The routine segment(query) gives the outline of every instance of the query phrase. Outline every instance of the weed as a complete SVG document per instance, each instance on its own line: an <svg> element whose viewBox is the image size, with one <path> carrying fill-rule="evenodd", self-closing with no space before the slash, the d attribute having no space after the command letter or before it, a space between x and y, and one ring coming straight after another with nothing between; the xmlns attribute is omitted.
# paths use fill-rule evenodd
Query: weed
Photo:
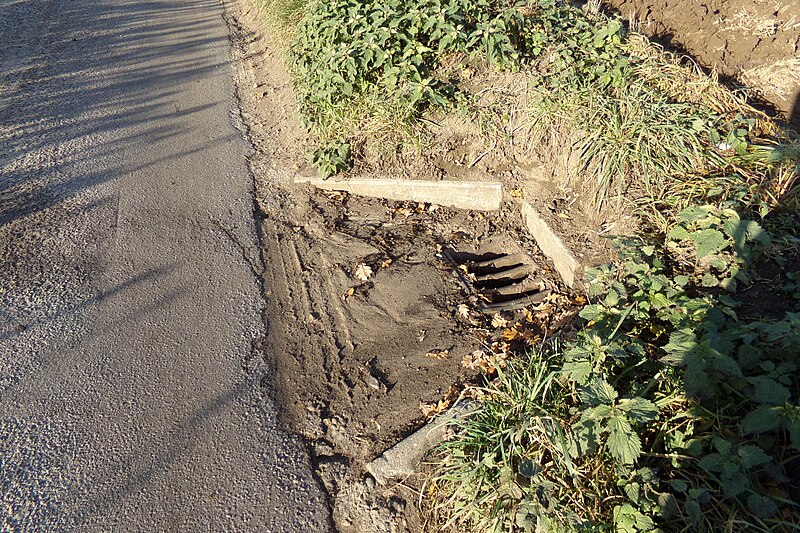
<svg viewBox="0 0 800 533"><path fill-rule="evenodd" d="M351 148L349 144L345 143L339 143L317 149L307 155L309 162L325 177L329 177L349 168L351 161Z"/></svg>
<svg viewBox="0 0 800 533"><path fill-rule="evenodd" d="M599 267L586 275L591 302L579 313L586 323L575 340L531 354L526 365L519 363L488 387L482 409L463 426L462 433L445 447L448 453L437 487L449 496L450 522L479 531L554 531L616 528L620 531L717 531L737 525L753 531L789 531L797 529L797 506L792 497L798 489L796 471L800 441L800 389L797 381L800 302L780 320L744 320L736 314L741 304L734 296L713 291L715 286L748 281L750 267L773 242L763 227L733 211L704 206L687 209L676 217L670 235L654 244L618 239L620 263ZM794 273L782 289L796 295Z"/></svg>

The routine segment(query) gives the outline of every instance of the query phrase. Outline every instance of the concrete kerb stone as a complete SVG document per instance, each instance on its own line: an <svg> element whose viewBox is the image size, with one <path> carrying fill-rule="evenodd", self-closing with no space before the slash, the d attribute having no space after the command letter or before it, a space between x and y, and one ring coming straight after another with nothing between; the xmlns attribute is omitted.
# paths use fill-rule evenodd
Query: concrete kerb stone
<svg viewBox="0 0 800 533"><path fill-rule="evenodd" d="M450 408L446 413L437 417L366 465L367 472L372 475L378 484L385 485L392 480L407 476L413 473L428 451L442 442L447 436L452 422L465 418L475 409L471 401L463 401Z"/></svg>
<svg viewBox="0 0 800 533"><path fill-rule="evenodd" d="M522 200L521 204L521 215L525 226L534 238L542 252L552 260L557 271L566 285L573 288L582 274L583 266L574 256L562 240L543 219L532 205Z"/></svg>
<svg viewBox="0 0 800 533"><path fill-rule="evenodd" d="M308 183L320 189L346 192L358 195L392 200L428 203L460 209L490 211L496 211L500 209L502 201L502 186L501 182L477 181L436 181L383 178L331 178L325 179L307 176L295 176L294 183Z"/></svg>

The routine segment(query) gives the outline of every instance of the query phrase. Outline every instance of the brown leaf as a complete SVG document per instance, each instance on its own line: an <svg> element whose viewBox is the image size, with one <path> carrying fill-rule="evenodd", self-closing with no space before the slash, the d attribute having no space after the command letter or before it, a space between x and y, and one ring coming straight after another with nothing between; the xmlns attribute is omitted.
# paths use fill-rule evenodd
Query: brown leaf
<svg viewBox="0 0 800 533"><path fill-rule="evenodd" d="M433 349L425 354L426 357L437 359L443 359L447 358L449 354L449 350L445 349Z"/></svg>
<svg viewBox="0 0 800 533"><path fill-rule="evenodd" d="M491 324L493 328L504 328L508 325L508 321L504 318L498 313L497 313L493 316Z"/></svg>

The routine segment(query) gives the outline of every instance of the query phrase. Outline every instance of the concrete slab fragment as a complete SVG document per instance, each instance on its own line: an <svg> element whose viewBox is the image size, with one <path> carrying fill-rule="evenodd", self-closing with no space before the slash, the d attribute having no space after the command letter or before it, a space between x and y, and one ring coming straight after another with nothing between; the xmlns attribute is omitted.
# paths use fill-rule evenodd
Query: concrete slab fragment
<svg viewBox="0 0 800 533"><path fill-rule="evenodd" d="M380 485L384 485L391 480L407 476L412 473L428 451L443 441L446 437L453 421L466 417L473 411L474 405L467 400L452 407L444 414L437 417L364 467Z"/></svg>

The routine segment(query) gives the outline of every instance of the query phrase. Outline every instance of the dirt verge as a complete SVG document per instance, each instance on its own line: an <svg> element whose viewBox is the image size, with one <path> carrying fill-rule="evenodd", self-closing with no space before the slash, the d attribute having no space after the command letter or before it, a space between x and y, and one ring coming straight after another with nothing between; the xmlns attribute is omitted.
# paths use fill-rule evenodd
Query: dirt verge
<svg viewBox="0 0 800 533"><path fill-rule="evenodd" d="M237 61L241 112L255 149L249 162L256 183L257 211L262 247L268 336L263 350L274 364L274 381L268 385L278 393L285 425L305 438L317 473L329 495L336 528L340 531L417 531L424 520L418 511L419 487L413 479L382 488L364 473L364 465L424 424L428 417L451 404L461 389L514 351L539 341L569 322L576 308L552 267L525 232L518 210L512 203L495 213L458 211L426 205L361 198L293 184L293 175L314 173L303 160L310 141L296 117L291 81L279 56L268 48L259 11L251 0L243 0L226 6ZM487 313L486 287L498 286L493 269L475 265L505 254L524 258L516 269L531 280L523 296L530 305L507 304ZM408 177L429 177L429 171L412 172Z"/></svg>

